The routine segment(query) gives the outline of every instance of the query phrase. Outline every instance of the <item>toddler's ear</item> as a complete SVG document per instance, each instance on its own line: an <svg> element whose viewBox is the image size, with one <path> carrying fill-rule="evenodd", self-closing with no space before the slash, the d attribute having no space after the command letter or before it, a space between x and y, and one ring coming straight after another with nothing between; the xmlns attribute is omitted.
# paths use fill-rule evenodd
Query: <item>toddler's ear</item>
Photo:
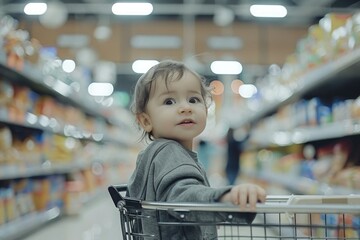
<svg viewBox="0 0 360 240"><path fill-rule="evenodd" d="M148 114L144 113L141 113L137 115L137 120L139 124L145 131L149 133L150 132L152 131L152 125L151 120Z"/></svg>

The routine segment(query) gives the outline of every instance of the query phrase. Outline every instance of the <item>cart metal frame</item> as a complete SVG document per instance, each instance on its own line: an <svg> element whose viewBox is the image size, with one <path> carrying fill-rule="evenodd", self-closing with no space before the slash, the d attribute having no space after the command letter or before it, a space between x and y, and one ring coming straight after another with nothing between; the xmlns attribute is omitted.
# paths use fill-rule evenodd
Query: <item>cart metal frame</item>
<svg viewBox="0 0 360 240"><path fill-rule="evenodd" d="M360 203L360 195L356 195L342 196L341 201L329 201L334 198L331 196L321 196L325 203L317 204L319 196L314 197L314 201L310 201L312 195L307 195L307 199L305 203L301 203L289 204L289 198L295 196L268 196L265 204L257 204L256 211L252 217L238 207L230 204L218 203L182 203L152 202L129 198L124 195L127 189L127 184L110 186L109 185L108 190L114 203L120 214L120 221L123 239L162 239L150 233L143 232L141 222L151 218L157 223L160 232L162 227L171 226L216 226L218 230L218 239L298 239L327 240L334 239L351 240L360 239ZM170 214L176 217L176 221L162 221L159 214ZM350 197L352 201L351 205L346 199Z"/></svg>

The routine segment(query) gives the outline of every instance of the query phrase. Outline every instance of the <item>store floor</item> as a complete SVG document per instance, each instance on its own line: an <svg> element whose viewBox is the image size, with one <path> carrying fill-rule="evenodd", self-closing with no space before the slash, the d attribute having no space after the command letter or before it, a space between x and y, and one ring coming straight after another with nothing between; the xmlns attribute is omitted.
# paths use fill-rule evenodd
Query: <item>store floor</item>
<svg viewBox="0 0 360 240"><path fill-rule="evenodd" d="M110 197L105 191L104 195L97 198L86 204L78 216L63 217L55 221L44 226L40 229L32 233L27 237L22 240L50 240L48 239L57 240L109 240L122 239L121 235L119 215L115 207L111 201Z"/></svg>

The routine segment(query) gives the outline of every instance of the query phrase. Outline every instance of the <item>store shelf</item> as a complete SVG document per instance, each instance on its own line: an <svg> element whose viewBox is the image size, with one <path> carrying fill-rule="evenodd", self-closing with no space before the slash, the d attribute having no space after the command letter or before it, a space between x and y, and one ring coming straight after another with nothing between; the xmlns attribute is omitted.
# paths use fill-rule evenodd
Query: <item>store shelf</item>
<svg viewBox="0 0 360 240"><path fill-rule="evenodd" d="M28 117L30 115L32 116L26 119L25 118L25 122L15 122L11 120L4 116L0 112L0 123L21 127L33 129L43 131L68 137L72 137L76 139L83 140L98 142L111 142L122 145L127 145L130 141L121 136L116 137L116 138L108 136L102 133L92 133L86 132L80 129L75 126L67 124L64 125L59 123L56 119L50 119L44 115L39 117L28 113Z"/></svg>
<svg viewBox="0 0 360 240"><path fill-rule="evenodd" d="M0 122L5 124L10 125L44 131L56 134L67 136L69 136L80 139L86 138L89 140L93 140L92 138L88 137L86 137L87 134L78 129L74 126L70 125L62 125L55 119L49 119L48 117L44 116L37 116L28 113L26 118L23 122L19 122L13 121L4 116L0 113ZM66 129L71 129L71 134L68 133L70 132ZM91 134L87 135L91 136Z"/></svg>
<svg viewBox="0 0 360 240"><path fill-rule="evenodd" d="M277 100L270 102L259 104L259 108L255 111L250 111L247 116L241 115L241 119L234 120L236 121L238 126L254 122L271 114L281 107L297 101L309 93L322 91L322 87L326 85L332 85L335 81L339 81L338 77L347 78L359 77L360 59L360 48L359 48L341 56L334 60L308 72L296 80L297 84L295 88L291 90L292 94L283 99Z"/></svg>
<svg viewBox="0 0 360 240"><path fill-rule="evenodd" d="M325 124L320 126L299 127L288 131L283 131L283 130L267 132L261 131L253 131L251 135L251 141L256 144L256 147L259 148L273 146L287 146L295 144L301 144L313 141L331 139L338 138L360 134L360 120L344 120L344 121Z"/></svg>
<svg viewBox="0 0 360 240"><path fill-rule="evenodd" d="M61 215L61 210L57 207L50 209L43 212L36 213L32 213L0 226L0 239L8 240L17 239L34 230L53 220L58 219Z"/></svg>
<svg viewBox="0 0 360 240"><path fill-rule="evenodd" d="M23 167L15 165L2 166L0 169L0 180L4 180L22 178L41 176L48 175L60 174L64 174L78 171L87 168L91 166L91 162L75 162L67 164L53 164L49 161L47 161L40 165L35 165Z"/></svg>
<svg viewBox="0 0 360 240"><path fill-rule="evenodd" d="M245 175L255 178L263 180L271 184L276 184L282 186L292 192L298 194L312 195L315 194L327 195L336 194L342 195L355 194L360 194L360 191L356 191L355 189L350 189L345 187L337 186L333 186L326 183L321 182L304 177L299 177L292 174L285 174L270 172L272 173L266 172L246 172Z"/></svg>
<svg viewBox="0 0 360 240"><path fill-rule="evenodd" d="M20 239L27 234L55 220L59 219L65 215L65 214L59 207L55 207L48 210L42 212L32 213L26 215L22 217L10 222L0 226L0 239L13 240ZM81 199L82 205L83 203L85 208L87 204L101 197L107 192L103 189L96 189L93 193L85 194Z"/></svg>
<svg viewBox="0 0 360 240"><path fill-rule="evenodd" d="M80 109L87 114L94 117L98 118L102 118L110 124L115 125L122 127L126 130L127 129L124 123L118 120L113 119L104 108L93 99L89 97L81 96L76 92L68 85L60 80L56 79L52 77L42 75L38 70L28 64L25 63L24 71L20 72L7 66L4 57L0 57L0 69L1 75L6 81L6 79L10 80L15 83L27 86L38 93L51 96L63 103L68 104L75 107Z"/></svg>

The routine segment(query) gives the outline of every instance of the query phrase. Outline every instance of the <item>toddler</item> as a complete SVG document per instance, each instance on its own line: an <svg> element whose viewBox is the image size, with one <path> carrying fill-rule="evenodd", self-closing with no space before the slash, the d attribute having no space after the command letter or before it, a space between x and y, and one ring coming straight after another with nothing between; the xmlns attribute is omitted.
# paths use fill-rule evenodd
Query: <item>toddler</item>
<svg viewBox="0 0 360 240"><path fill-rule="evenodd" d="M138 156L136 167L128 183L128 196L143 200L165 202L200 202L204 203L219 202L228 202L250 211L254 211L256 203L265 201L265 190L258 186L251 184L244 184L215 188L211 188L205 172L198 160L197 153L193 151L193 140L204 130L206 123L208 106L211 101L210 89L206 85L204 79L195 72L180 62L167 60L157 64L139 78L135 88L134 99L131 107L138 123L143 130L143 138L148 138L152 142ZM216 228L212 226L186 226L182 227L168 226L158 231L155 222L146 219L142 225L144 232L152 232L162 239L216 239Z"/></svg>

